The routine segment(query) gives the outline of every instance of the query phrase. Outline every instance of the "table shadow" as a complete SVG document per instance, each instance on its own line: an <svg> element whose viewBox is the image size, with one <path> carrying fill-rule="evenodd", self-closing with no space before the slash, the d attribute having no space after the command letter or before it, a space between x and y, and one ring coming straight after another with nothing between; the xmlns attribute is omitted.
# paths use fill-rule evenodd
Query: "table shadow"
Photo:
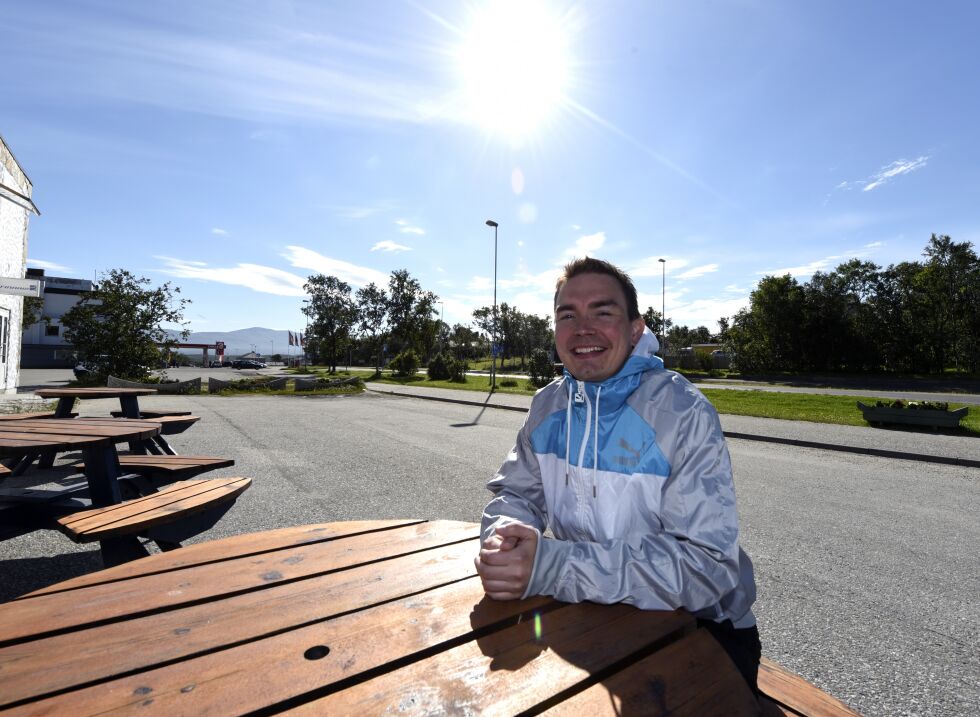
<svg viewBox="0 0 980 717"><path fill-rule="evenodd" d="M0 603L7 602L28 593L57 583L100 570L104 567L97 543L93 549L85 552L74 552L44 557L5 559L0 561L0 575L4 576L0 583Z"/></svg>

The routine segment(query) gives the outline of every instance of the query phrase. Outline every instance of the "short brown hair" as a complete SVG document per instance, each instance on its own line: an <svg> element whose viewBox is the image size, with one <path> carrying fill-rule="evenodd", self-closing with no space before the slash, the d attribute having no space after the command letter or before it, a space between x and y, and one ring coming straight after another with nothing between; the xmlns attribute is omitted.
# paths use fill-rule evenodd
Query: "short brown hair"
<svg viewBox="0 0 980 717"><path fill-rule="evenodd" d="M560 290L571 278L583 274L604 274L612 277L621 285L627 304L628 317L631 321L641 317L638 307L637 291L630 277L622 270L616 266L606 261L590 257L584 257L566 264L557 281L553 304L556 308Z"/></svg>

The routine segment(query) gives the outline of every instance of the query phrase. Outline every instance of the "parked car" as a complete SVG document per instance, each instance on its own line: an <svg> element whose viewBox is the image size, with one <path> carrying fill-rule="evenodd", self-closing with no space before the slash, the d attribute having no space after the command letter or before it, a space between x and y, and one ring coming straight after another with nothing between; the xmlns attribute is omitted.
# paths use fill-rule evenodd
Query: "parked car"
<svg viewBox="0 0 980 717"><path fill-rule="evenodd" d="M256 360L246 359L232 361L232 368L239 369L259 369L266 368L266 364Z"/></svg>
<svg viewBox="0 0 980 717"><path fill-rule="evenodd" d="M92 372L84 363L78 361L73 368L73 372L76 380L80 380L85 378L89 376Z"/></svg>

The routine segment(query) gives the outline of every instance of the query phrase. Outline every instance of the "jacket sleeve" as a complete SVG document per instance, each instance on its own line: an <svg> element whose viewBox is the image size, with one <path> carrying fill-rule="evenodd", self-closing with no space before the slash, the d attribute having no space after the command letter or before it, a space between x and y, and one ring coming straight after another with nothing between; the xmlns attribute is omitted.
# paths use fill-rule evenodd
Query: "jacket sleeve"
<svg viewBox="0 0 980 717"><path fill-rule="evenodd" d="M531 448L528 426L530 415L518 434L517 441L498 471L486 486L495 495L484 510L481 527L482 539L490 537L496 527L510 523L519 522L531 526L541 533L547 524L546 505L539 464Z"/></svg>
<svg viewBox="0 0 980 717"><path fill-rule="evenodd" d="M723 597L735 588L739 580L738 524L731 464L716 411L702 397L686 410L671 417L676 438L672 443L670 474L660 491L660 530L630 539L595 542L540 539L530 584L524 596L543 593L568 602L629 603L643 609L673 609L682 607L694 612L711 609L716 612Z"/></svg>

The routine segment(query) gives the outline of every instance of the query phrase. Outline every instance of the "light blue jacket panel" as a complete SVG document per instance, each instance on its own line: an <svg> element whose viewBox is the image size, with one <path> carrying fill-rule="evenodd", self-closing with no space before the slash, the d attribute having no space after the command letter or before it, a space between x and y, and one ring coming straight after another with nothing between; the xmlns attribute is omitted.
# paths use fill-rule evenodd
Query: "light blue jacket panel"
<svg viewBox="0 0 980 717"><path fill-rule="evenodd" d="M569 602L629 603L644 609L686 608L701 617L718 620L731 619L737 628L755 624L750 608L755 599L755 584L751 561L738 547L738 520L731 463L716 411L697 389L680 375L666 370L644 336L621 371L602 383L579 382L567 374L539 391L513 449L488 487L494 494L483 515L483 537L488 537L498 525L518 521L555 536L539 538L533 573L525 595L544 594Z"/></svg>

